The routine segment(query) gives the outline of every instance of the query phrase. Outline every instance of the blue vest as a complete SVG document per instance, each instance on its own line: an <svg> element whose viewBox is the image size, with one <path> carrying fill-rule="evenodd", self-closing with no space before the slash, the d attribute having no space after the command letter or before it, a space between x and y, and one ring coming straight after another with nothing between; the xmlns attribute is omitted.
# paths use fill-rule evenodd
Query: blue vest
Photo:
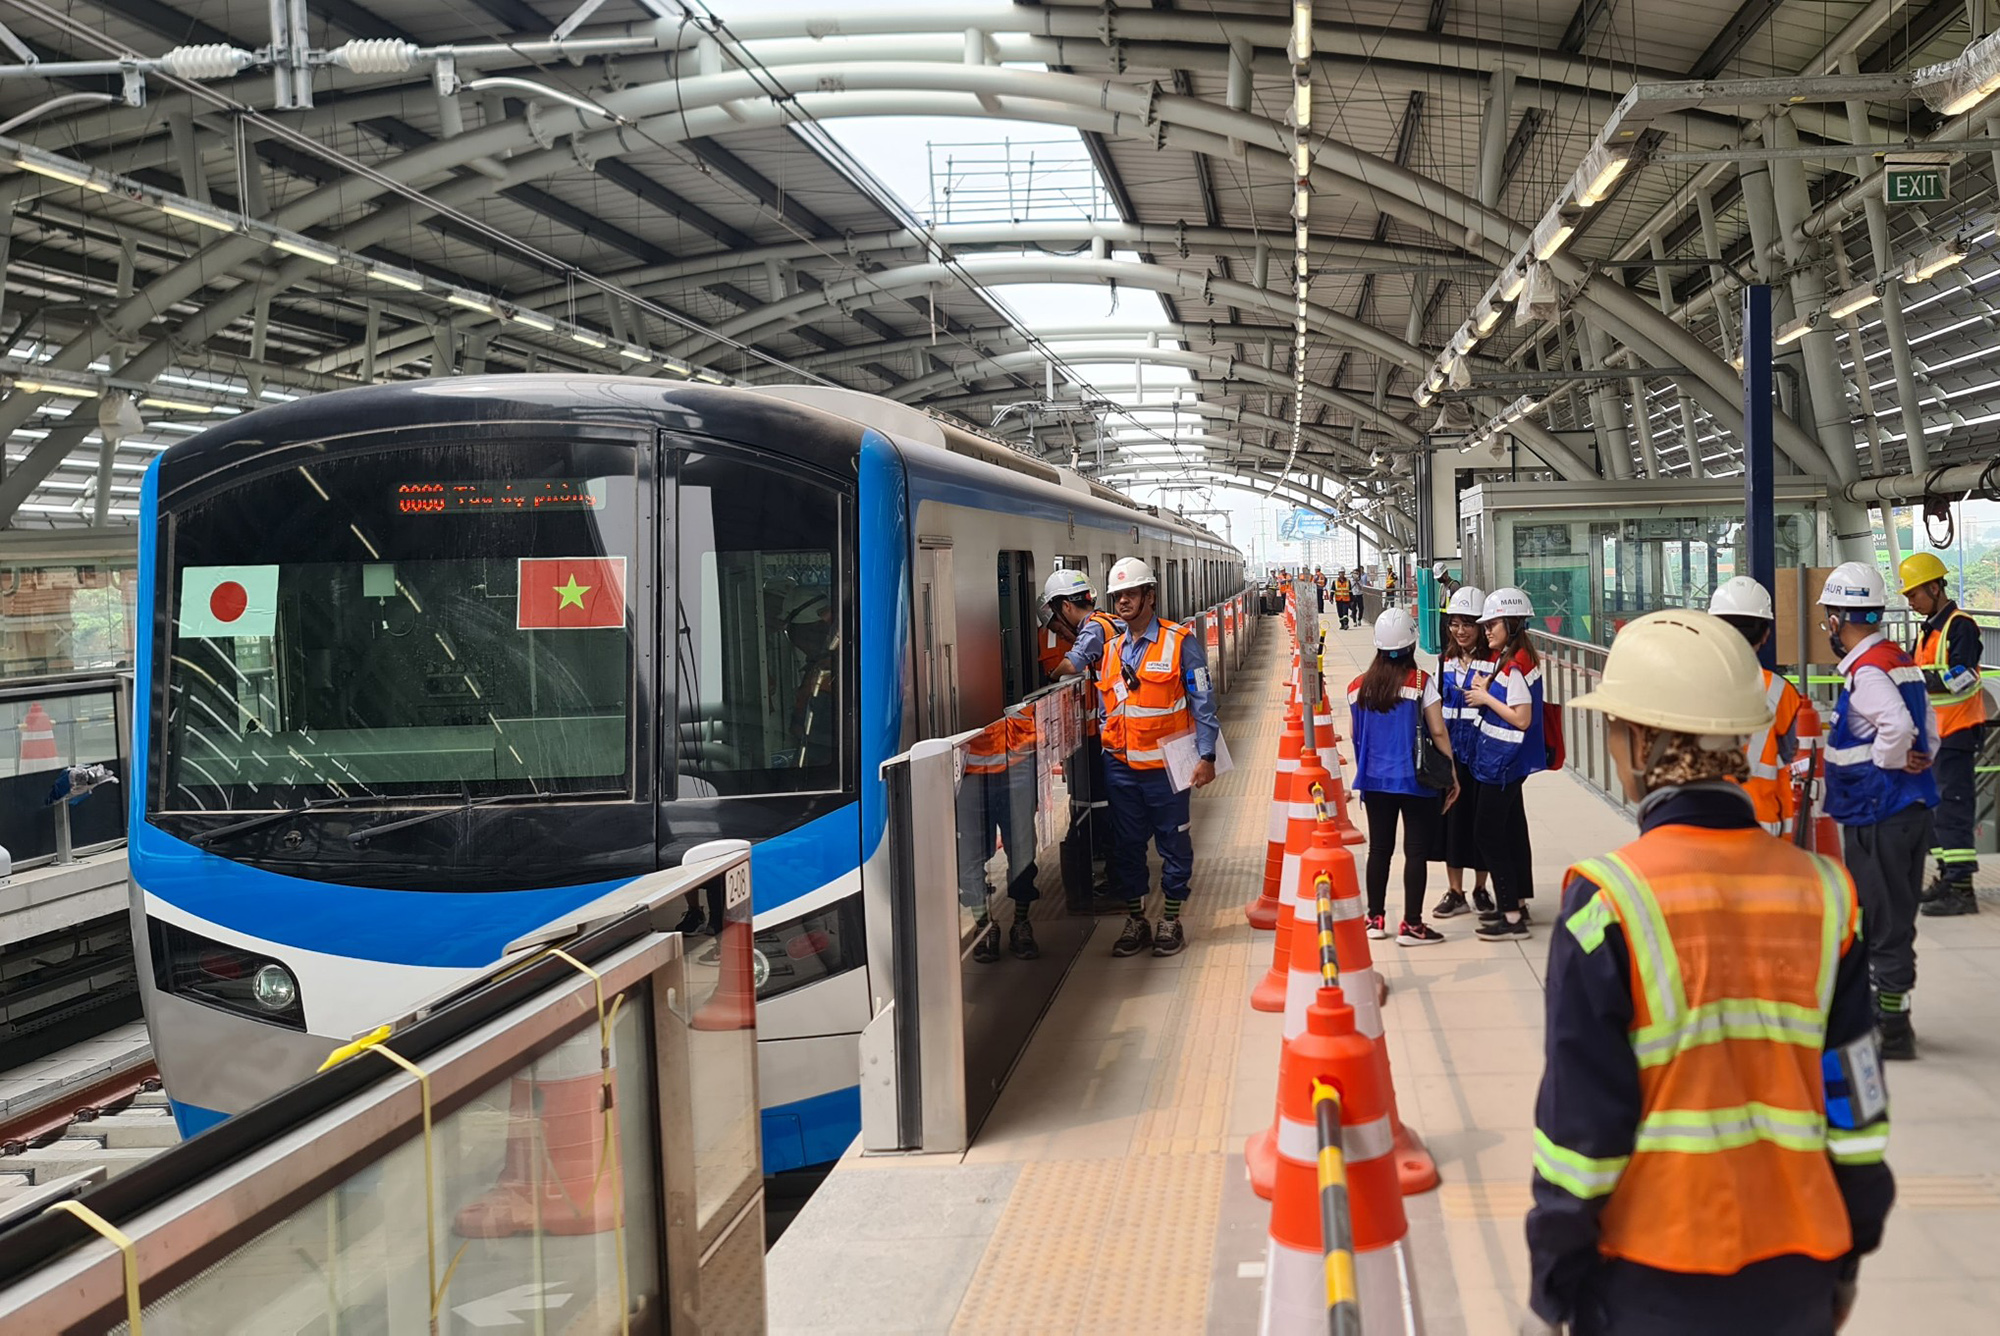
<svg viewBox="0 0 2000 1336"><path fill-rule="evenodd" d="M1464 701L1473 676L1492 672L1492 663L1479 660L1467 661L1454 659L1440 662L1439 685L1442 709L1456 760L1471 767L1478 750L1480 709Z"/></svg>
<svg viewBox="0 0 2000 1336"><path fill-rule="evenodd" d="M1908 653L1884 639L1865 652L1853 663L1837 699L1833 724L1823 746L1826 813L1842 826L1872 826L1911 806L1937 807L1940 798L1934 769L1918 774L1880 768L1872 761L1872 738L1859 737L1852 726L1856 715L1849 704L1854 673L1864 667L1874 667L1888 674L1917 729L1915 747L1926 747L1928 702L1922 673Z"/></svg>
<svg viewBox="0 0 2000 1336"><path fill-rule="evenodd" d="M1516 729L1490 707L1479 707L1477 712L1480 737L1472 762L1473 775L1480 783L1496 785L1514 784L1545 768L1547 756L1543 722L1544 696L1542 675L1539 663L1531 666L1519 655L1507 665L1519 669L1525 676L1530 693L1530 717L1527 729ZM1496 671L1494 685L1498 685L1498 678L1502 670Z"/></svg>
<svg viewBox="0 0 2000 1336"><path fill-rule="evenodd" d="M1359 701L1359 677L1349 687L1351 735L1355 758L1355 777L1351 787L1355 792L1423 796L1436 792L1421 785L1416 778L1415 756L1418 730L1421 726L1423 674L1412 668L1394 706L1386 712L1365 708Z"/></svg>

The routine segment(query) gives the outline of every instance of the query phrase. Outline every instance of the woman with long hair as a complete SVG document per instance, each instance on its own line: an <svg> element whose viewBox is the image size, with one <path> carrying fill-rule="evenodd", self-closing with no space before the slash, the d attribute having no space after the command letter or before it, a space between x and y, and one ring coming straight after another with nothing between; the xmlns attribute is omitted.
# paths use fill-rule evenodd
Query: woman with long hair
<svg viewBox="0 0 2000 1336"><path fill-rule="evenodd" d="M1488 594L1479 616L1493 668L1490 673L1475 675L1463 699L1479 711L1479 738L1471 769L1478 785L1475 837L1490 870L1497 904L1494 913L1482 916L1475 934L1486 941L1528 937L1526 900L1532 897L1532 851L1522 786L1528 776L1546 767L1542 674L1537 655L1528 641L1527 624L1534 611L1530 598L1518 588L1506 587Z"/></svg>
<svg viewBox="0 0 2000 1336"><path fill-rule="evenodd" d="M1427 865L1438 843L1441 813L1450 808L1460 792L1457 780L1443 794L1422 784L1417 769L1418 732L1423 729L1446 758L1453 751L1435 682L1415 665L1416 626L1407 610L1388 607L1375 620L1373 638L1377 653L1369 666L1349 687L1351 732L1356 768L1353 789L1360 794L1367 819L1369 849L1366 866L1367 930L1370 938L1387 939L1386 898L1389 869L1399 823L1403 831L1403 912L1396 936L1400 946L1431 945L1445 938L1422 921Z"/></svg>
<svg viewBox="0 0 2000 1336"><path fill-rule="evenodd" d="M1478 784L1470 765L1478 747L1480 710L1465 699L1476 677L1489 676L1494 668L1486 652L1484 634L1478 620L1484 606L1484 591L1464 584L1452 592L1446 611L1446 637L1439 663L1439 687L1442 711L1451 739L1460 797L1443 815L1443 842L1449 890L1432 912L1433 919L1445 919L1475 910L1482 915L1495 913L1495 903L1487 887L1488 866L1477 839ZM1467 868L1473 871L1474 883L1469 902L1462 882Z"/></svg>

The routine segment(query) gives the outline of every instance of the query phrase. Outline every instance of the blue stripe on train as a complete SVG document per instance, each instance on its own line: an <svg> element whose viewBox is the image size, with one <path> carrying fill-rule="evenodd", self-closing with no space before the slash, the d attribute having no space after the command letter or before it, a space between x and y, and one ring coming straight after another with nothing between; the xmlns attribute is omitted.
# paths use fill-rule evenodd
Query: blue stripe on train
<svg viewBox="0 0 2000 1336"><path fill-rule="evenodd" d="M186 1140L209 1128L226 1120L231 1115L174 1099L170 1095L168 1103L181 1138Z"/></svg>
<svg viewBox="0 0 2000 1336"><path fill-rule="evenodd" d="M762 1109L762 1141L764 1173L772 1174L834 1160L844 1152L862 1128L859 1084L785 1104Z"/></svg>

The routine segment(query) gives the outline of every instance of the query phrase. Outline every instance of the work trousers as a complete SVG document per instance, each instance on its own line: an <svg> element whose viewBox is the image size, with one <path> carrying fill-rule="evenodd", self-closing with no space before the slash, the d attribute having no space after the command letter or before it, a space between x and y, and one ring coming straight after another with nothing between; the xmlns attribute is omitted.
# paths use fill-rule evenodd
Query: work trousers
<svg viewBox="0 0 2000 1336"><path fill-rule="evenodd" d="M1336 598L1335 603L1339 626L1342 629L1346 629L1354 617L1352 600L1345 598Z"/></svg>
<svg viewBox="0 0 2000 1336"><path fill-rule="evenodd" d="M1367 912L1371 915L1384 915L1390 866L1399 820L1402 826L1403 880L1402 922L1421 923L1426 887L1426 864L1438 847L1441 795L1432 791L1421 795L1368 792L1361 795L1368 826L1368 853L1366 865Z"/></svg>
<svg viewBox="0 0 2000 1336"><path fill-rule="evenodd" d="M1007 867L1005 872L1007 895L1023 906L1037 899L1034 825L1035 767L1031 760L1011 762L1002 770L990 772L967 771L962 778L957 800L957 855L961 901L967 908L982 909L988 897L987 869L997 847L1004 851Z"/></svg>
<svg viewBox="0 0 2000 1336"><path fill-rule="evenodd" d="M1475 836L1486 863L1497 905L1501 913L1515 912L1532 894L1532 850L1521 782L1502 784L1478 784Z"/></svg>
<svg viewBox="0 0 2000 1336"><path fill-rule="evenodd" d="M1591 1276L1571 1322L1573 1336L1833 1336L1833 1300L1839 1264L1794 1254L1757 1261L1730 1275L1678 1274L1619 1259L1602 1261Z"/></svg>
<svg viewBox="0 0 2000 1336"><path fill-rule="evenodd" d="M1108 753L1104 761L1114 840L1110 866L1113 891L1129 900L1143 898L1150 890L1146 848L1150 841L1159 852L1162 864L1161 889L1168 900L1185 900L1188 896L1194 855L1190 833L1191 791L1175 792L1165 768L1133 768Z"/></svg>
<svg viewBox="0 0 2000 1336"><path fill-rule="evenodd" d="M1927 851L1932 847L1932 812L1926 805L1912 804L1872 825L1842 827L1844 861L1856 887L1862 920L1862 938L1867 947L1871 980L1878 993L1908 994L1916 983L1916 916Z"/></svg>
<svg viewBox="0 0 2000 1336"><path fill-rule="evenodd" d="M1934 819L1935 831L1933 853L1941 880L1971 885L1977 870L1978 857L1974 843L1976 807L1976 781L1975 764L1984 729L1981 725L1957 731L1943 738L1932 765L1941 793Z"/></svg>

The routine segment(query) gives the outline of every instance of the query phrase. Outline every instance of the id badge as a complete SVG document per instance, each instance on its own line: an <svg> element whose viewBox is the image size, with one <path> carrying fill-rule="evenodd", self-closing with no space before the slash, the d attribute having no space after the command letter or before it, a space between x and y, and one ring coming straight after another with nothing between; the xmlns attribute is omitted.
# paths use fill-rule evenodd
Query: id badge
<svg viewBox="0 0 2000 1336"><path fill-rule="evenodd" d="M1121 680L1113 683L1113 691L1115 700L1121 704L1127 699L1128 691L1126 684Z"/></svg>

